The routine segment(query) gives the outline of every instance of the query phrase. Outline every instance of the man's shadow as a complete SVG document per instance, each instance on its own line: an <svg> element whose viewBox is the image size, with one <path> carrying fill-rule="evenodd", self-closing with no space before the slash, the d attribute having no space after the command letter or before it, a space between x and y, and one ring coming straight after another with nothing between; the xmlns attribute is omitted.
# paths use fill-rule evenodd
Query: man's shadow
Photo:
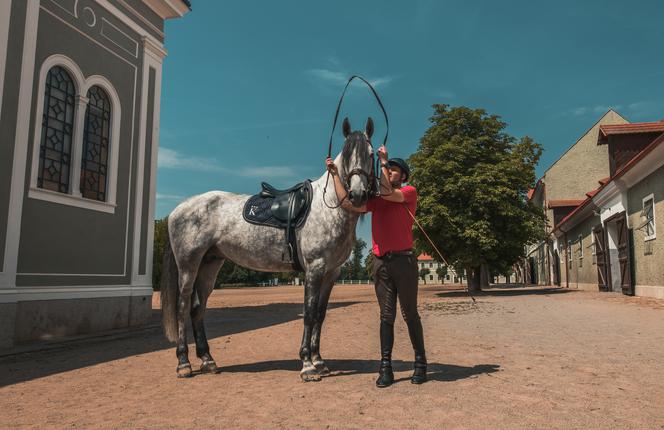
<svg viewBox="0 0 664 430"><path fill-rule="evenodd" d="M471 367L429 362L427 372L428 379L434 381L449 382L468 378L476 375L493 373L500 370L500 365L494 364L479 364ZM380 365L380 360L327 359L326 364L331 372L325 377L335 377L377 373ZM221 367L220 373L254 373L278 370L300 371L302 365L300 360L273 360ZM393 360L392 364L394 372L410 371L414 368L412 361ZM395 380L395 382L410 380L409 376Z"/></svg>

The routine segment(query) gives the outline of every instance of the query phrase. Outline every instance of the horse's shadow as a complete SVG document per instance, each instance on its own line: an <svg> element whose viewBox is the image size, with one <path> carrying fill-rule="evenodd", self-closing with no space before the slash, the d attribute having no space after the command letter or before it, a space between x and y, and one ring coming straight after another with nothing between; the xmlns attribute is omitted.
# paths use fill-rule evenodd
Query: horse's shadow
<svg viewBox="0 0 664 430"><path fill-rule="evenodd" d="M470 367L438 363L428 363L428 380L447 382L469 378L475 375L495 373L501 369L499 364L478 364ZM327 359L326 363L331 371L327 378L363 374L376 374L380 365L380 360L342 359ZM301 369L301 360L273 360L267 361L220 367L220 373L254 373L278 370L297 371ZM392 360L394 372L412 371L412 361ZM409 380L410 376L394 380L397 382Z"/></svg>

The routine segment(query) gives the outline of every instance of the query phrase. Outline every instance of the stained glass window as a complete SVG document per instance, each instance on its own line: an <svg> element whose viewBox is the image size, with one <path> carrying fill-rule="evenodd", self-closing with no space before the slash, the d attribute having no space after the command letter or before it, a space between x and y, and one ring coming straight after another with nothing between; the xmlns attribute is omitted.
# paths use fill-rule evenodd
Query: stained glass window
<svg viewBox="0 0 664 430"><path fill-rule="evenodd" d="M46 79L39 158L39 166L37 184L39 188L65 193L69 193L69 181L71 161L72 135L73 130L75 99L75 87L72 79L65 69L58 65L49 70Z"/></svg>
<svg viewBox="0 0 664 430"><path fill-rule="evenodd" d="M85 120L81 166L80 189L82 197L102 201L106 201L106 196L109 141L110 133L111 107L110 100L106 92L98 86L92 86L86 95L89 101L86 111Z"/></svg>

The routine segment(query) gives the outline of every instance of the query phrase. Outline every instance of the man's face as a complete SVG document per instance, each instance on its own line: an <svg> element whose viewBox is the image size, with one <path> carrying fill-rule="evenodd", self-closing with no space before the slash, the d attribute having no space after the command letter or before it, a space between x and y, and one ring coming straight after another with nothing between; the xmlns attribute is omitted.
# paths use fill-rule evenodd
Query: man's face
<svg viewBox="0 0 664 430"><path fill-rule="evenodd" d="M392 186L395 187L400 187L403 181L403 175L402 171L399 167L395 166L390 166L389 169L389 180Z"/></svg>

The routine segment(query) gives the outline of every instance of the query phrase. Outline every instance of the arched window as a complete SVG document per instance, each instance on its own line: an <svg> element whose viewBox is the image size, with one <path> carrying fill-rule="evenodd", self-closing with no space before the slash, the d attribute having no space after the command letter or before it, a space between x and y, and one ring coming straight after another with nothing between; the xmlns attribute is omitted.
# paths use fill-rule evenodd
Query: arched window
<svg viewBox="0 0 664 430"><path fill-rule="evenodd" d="M73 125L74 121L75 94L76 92L74 82L65 69L59 66L55 66L49 70L46 78L41 133L37 187L64 193L69 193Z"/></svg>
<svg viewBox="0 0 664 430"><path fill-rule="evenodd" d="M106 200L107 193L108 161L111 120L111 103L108 95L100 86L92 86L88 91L87 96L89 100L86 111L85 117L81 166L80 187L81 195L86 198L102 201Z"/></svg>

